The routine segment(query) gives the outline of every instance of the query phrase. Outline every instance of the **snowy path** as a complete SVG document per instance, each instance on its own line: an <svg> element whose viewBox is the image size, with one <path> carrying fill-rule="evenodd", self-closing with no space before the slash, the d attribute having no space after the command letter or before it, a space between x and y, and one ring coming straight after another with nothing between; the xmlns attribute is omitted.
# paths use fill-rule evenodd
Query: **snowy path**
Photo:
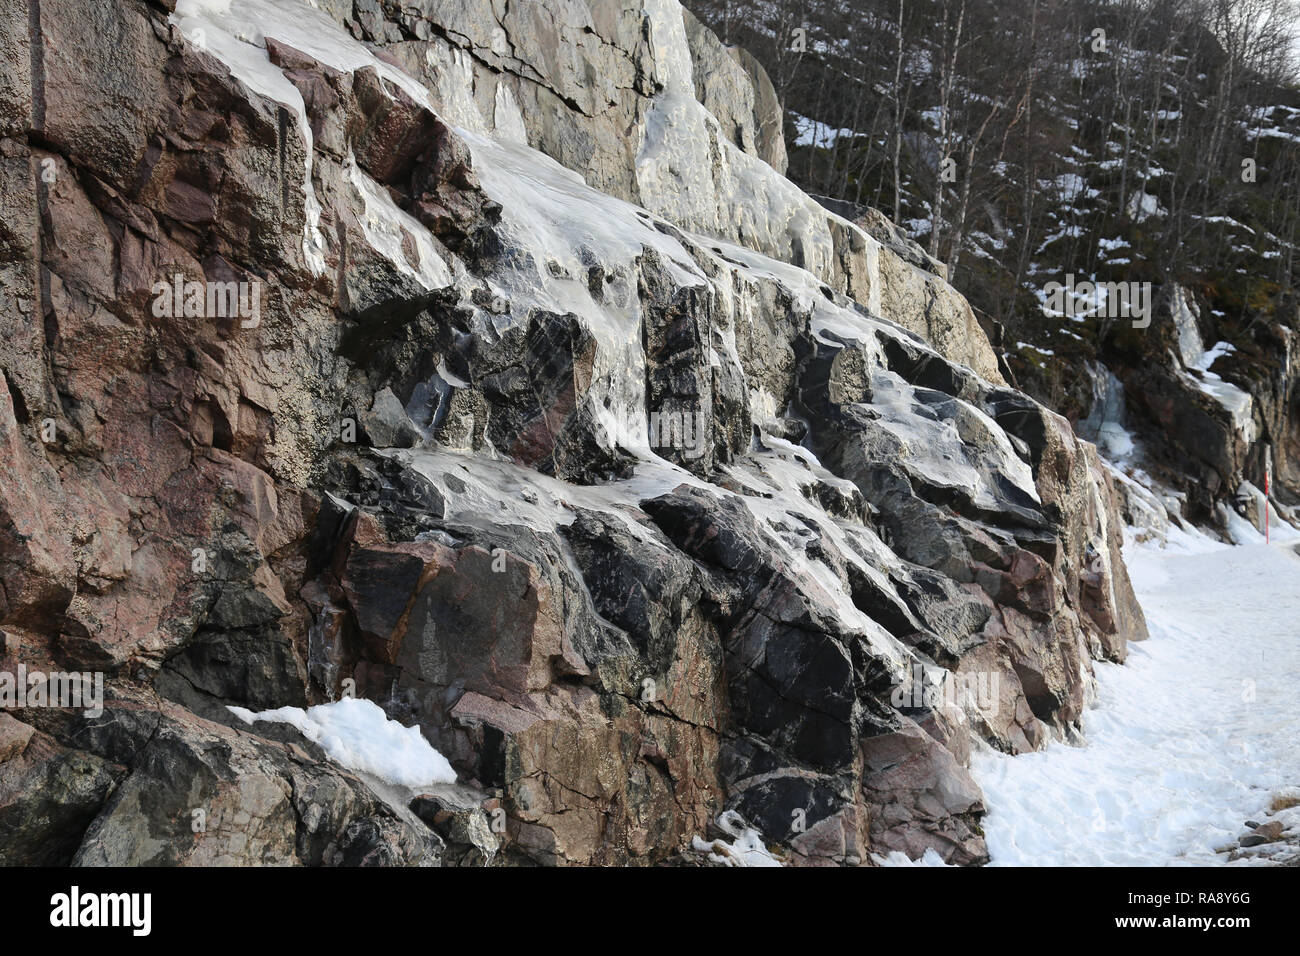
<svg viewBox="0 0 1300 956"><path fill-rule="evenodd" d="M1126 552L1138 597L1148 617L1151 640L1131 645L1126 665L1098 664L1099 698L1084 717L1085 746L1054 743L1042 752L1011 758L992 753L977 754L972 768L989 809L984 825L993 865L1202 865L1228 862L1215 848L1234 842L1248 819L1262 820L1272 791L1300 784L1300 557L1288 546L1259 544L1178 552L1139 547Z"/></svg>

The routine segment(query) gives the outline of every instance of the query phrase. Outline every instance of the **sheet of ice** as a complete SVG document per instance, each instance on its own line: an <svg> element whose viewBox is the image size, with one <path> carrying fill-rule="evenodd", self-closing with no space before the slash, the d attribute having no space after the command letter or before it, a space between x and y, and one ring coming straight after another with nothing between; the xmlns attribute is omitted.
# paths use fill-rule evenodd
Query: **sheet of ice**
<svg viewBox="0 0 1300 956"><path fill-rule="evenodd" d="M723 135L717 119L686 89L666 89L655 97L645 117L642 140L636 157L636 174L641 200L649 210L699 235L733 239L787 261L798 257L814 274L833 275L836 252L828 222L836 217L761 159L743 152ZM865 239L865 232L849 227Z"/></svg>
<svg viewBox="0 0 1300 956"><path fill-rule="evenodd" d="M1089 362L1087 368L1092 387L1092 406L1087 417L1080 420L1076 430L1081 437L1094 442L1105 460L1120 467L1133 458L1137 450L1136 438L1125 426L1125 402L1123 384L1105 365Z"/></svg>
<svg viewBox="0 0 1300 956"><path fill-rule="evenodd" d="M1294 692L1300 677L1300 555L1283 545L1228 547L1187 535L1182 548L1135 547L1128 550L1129 569L1152 632L1150 641L1132 645L1126 665L1098 664L1099 697L1084 717L1084 744L1051 743L1044 751L1012 758L988 752L975 755L972 768L990 810L983 823L994 865L1141 865L1224 864L1228 858L1214 851L1241 835L1246 819L1263 819L1272 794L1300 781L1300 698Z"/></svg>
<svg viewBox="0 0 1300 956"><path fill-rule="evenodd" d="M289 724L320 746L330 758L348 769L371 774L391 784L416 788L435 783L455 783L456 775L448 761L426 741L418 727L407 727L389 719L377 704L360 698L345 698L338 701L309 708L284 707L254 713L245 708L230 706L229 710L246 723L261 721Z"/></svg>
<svg viewBox="0 0 1300 956"><path fill-rule="evenodd" d="M1235 350L1228 342L1219 342L1209 349L1204 349L1187 364L1190 371L1182 374L1194 387L1213 398L1230 413L1235 427L1247 443L1254 442L1256 435L1253 414L1253 400L1251 394L1208 370L1218 358Z"/></svg>
<svg viewBox="0 0 1300 956"><path fill-rule="evenodd" d="M1109 460L1121 463L1131 457L1136 447L1133 435L1122 425L1117 422L1106 422L1100 427L1097 438L1097 445L1102 452Z"/></svg>
<svg viewBox="0 0 1300 956"><path fill-rule="evenodd" d="M306 220L303 248L308 265L317 276L325 271L326 240L320 230L321 208L312 183L313 139L301 93L267 57L266 38L286 43L332 68L348 73L369 66L427 108L434 109L428 90L416 79L374 55L313 4L299 0L179 0L171 18L192 44L214 55L228 66L234 76L255 92L285 105L294 112L306 149L304 192ZM438 72L441 109L436 111L476 130L485 125L472 105L468 106L470 79L467 72L443 69ZM510 112L513 101L501 100L497 112L503 136L518 136L517 106ZM435 265L420 269L422 282L438 271ZM425 230L415 234L418 245L429 246ZM452 66L463 65L454 55ZM433 68L448 64L430 63Z"/></svg>
<svg viewBox="0 0 1300 956"><path fill-rule="evenodd" d="M421 83L399 69L375 56L369 49L349 35L331 17L303 0L178 0L174 16L190 28L214 28L216 33L234 40L248 48L240 52L240 60L264 75L274 72L284 84L289 82L266 58L265 41L267 37L283 42L340 71L352 72L367 66L373 67L386 79L403 89L418 102L429 105L428 93Z"/></svg>
<svg viewBox="0 0 1300 956"><path fill-rule="evenodd" d="M1174 292L1172 315L1176 330L1179 353L1184 365L1190 368L1195 366L1205 351L1198 325L1196 307L1189 291L1179 287Z"/></svg>
<svg viewBox="0 0 1300 956"><path fill-rule="evenodd" d="M649 210L701 236L726 237L784 260L802 262L816 275L831 276L837 259L830 221L858 235L872 257L879 244L857 227L832 214L757 156L747 154L724 136L717 119L694 97L690 52L680 6L675 0L642 0L648 15L655 75L665 88L652 101L641 128L642 138L636 157L636 176L641 200ZM879 284L873 279L870 285L874 292Z"/></svg>
<svg viewBox="0 0 1300 956"><path fill-rule="evenodd" d="M365 208L360 220L369 245L384 256L405 274L414 278L429 290L444 288L452 283L453 274L438 252L425 226L396 205L387 191L352 162L348 164L349 178L362 197ZM404 241L409 236L419 263L413 265L408 259L404 247Z"/></svg>
<svg viewBox="0 0 1300 956"><path fill-rule="evenodd" d="M321 12L293 0L179 0L169 20L177 25L191 44L212 54L228 66L232 75L255 92L289 107L297 116L297 127L305 143L304 196L306 225L302 246L307 263L316 275L324 273L326 242L320 230L321 209L312 182L313 140L304 102L297 88L270 62L264 43L269 34L309 53L340 30ZM351 46L363 50L359 43L351 42Z"/></svg>
<svg viewBox="0 0 1300 956"><path fill-rule="evenodd" d="M661 546L657 538L642 525L641 501L669 493L682 484L703 488L715 495L738 499L751 513L814 606L835 617L848 632L860 635L896 676L905 674L912 657L898 640L854 604L848 586L827 563L810 557L806 549L814 538L825 538L834 549L874 580L884 584L881 570L898 560L867 527L832 517L802 492L816 478L839 484L806 449L766 436L771 448L744 456L725 469L742 493L723 490L654 455L636 464L633 477L597 485L573 485L505 461L439 449L385 452L406 461L438 487L446 503L446 520L473 525L483 522L522 526L545 533L574 522L579 508L597 511L622 521L628 533L644 543Z"/></svg>
<svg viewBox="0 0 1300 956"><path fill-rule="evenodd" d="M503 206L501 230L527 257L513 257L488 278L505 292L512 311L501 322L523 321L530 309L541 307L560 314L577 313L600 343L593 385L593 412L614 441L631 450L649 452L644 405L644 360L640 331L641 305L633 263L649 249L656 251L679 286L700 286L709 282L670 228L658 229L654 218L638 207L589 187L581 177L544 154L523 145L457 129L470 148L485 193ZM592 295L588 270L595 265L605 273L598 302Z"/></svg>
<svg viewBox="0 0 1300 956"><path fill-rule="evenodd" d="M574 485L507 461L442 449L381 451L381 453L406 462L438 487L446 501L446 519L472 525L482 521L507 525L513 524L547 533L576 521L577 509L587 509L622 519L629 533L646 543L654 540L639 523L639 502L668 493L681 484L711 487L688 472L658 458L638 463L632 478L595 485Z"/></svg>
<svg viewBox="0 0 1300 956"><path fill-rule="evenodd" d="M765 450L749 454L722 470L746 493L738 496L764 530L797 579L805 580L805 591L816 607L830 611L848 630L859 633L899 681L907 671L911 656L895 637L856 606L847 587L827 563L809 556L806 548L816 539L823 539L865 575L887 590L894 588L881 570L901 562L872 532L861 525L832 517L819 505L814 505L803 492L816 480L854 491L856 487L831 475L809 450L764 434Z"/></svg>

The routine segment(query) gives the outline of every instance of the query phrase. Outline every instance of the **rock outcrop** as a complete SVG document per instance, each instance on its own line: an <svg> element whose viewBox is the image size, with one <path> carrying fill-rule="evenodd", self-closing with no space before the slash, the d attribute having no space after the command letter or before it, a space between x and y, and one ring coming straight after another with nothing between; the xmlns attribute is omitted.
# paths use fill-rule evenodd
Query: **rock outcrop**
<svg viewBox="0 0 1300 956"><path fill-rule="evenodd" d="M889 851L982 863L981 792L964 768L972 745L1025 753L1075 726L1090 694L1092 659L1120 660L1146 629L1122 562L1114 480L1064 419L1008 386L969 308L940 272L877 222L849 223L784 180L778 104L755 61L723 46L674 2L387 0L46 0L0 20L8 70L0 94L0 449L0 671L103 673L103 711L28 706L0 715L0 863L608 864L681 862L730 810L790 864L864 864ZM456 768L458 786L411 793L341 766L284 724L242 722L228 710L319 705L352 693L419 730Z"/></svg>
<svg viewBox="0 0 1300 956"><path fill-rule="evenodd" d="M1187 516L1226 530L1226 506L1234 506L1255 522L1255 501L1237 502L1245 483L1263 488L1267 461L1273 466L1273 508L1293 506L1300 498L1300 476L1296 474L1298 421L1300 417L1300 379L1293 364L1295 334L1285 321L1253 325L1244 332L1226 329L1200 305L1193 291L1177 286L1162 288L1151 334L1134 344L1142 357L1124 371L1124 390L1131 417L1142 437L1151 466L1165 483L1186 496Z"/></svg>

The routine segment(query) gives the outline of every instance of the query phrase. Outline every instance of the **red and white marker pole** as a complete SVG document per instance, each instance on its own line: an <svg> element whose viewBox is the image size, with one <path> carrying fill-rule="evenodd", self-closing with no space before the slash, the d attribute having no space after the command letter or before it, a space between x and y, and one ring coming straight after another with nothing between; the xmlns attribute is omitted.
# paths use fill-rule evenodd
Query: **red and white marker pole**
<svg viewBox="0 0 1300 956"><path fill-rule="evenodd" d="M1264 506L1264 527L1266 540L1266 544L1269 543L1269 497L1271 493L1271 471L1272 467L1271 456L1271 446L1266 445L1264 450L1265 454L1264 485L1264 493L1265 497Z"/></svg>

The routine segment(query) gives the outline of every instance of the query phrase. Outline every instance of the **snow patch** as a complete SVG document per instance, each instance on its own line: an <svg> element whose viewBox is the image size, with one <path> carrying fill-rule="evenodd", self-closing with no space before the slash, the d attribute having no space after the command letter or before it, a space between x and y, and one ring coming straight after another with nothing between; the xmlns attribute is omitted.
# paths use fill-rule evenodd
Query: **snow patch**
<svg viewBox="0 0 1300 956"><path fill-rule="evenodd" d="M885 867L949 867L951 864L946 863L933 847L928 847L923 855L918 860L913 860L901 851L892 851L886 855L872 854L872 859L878 866Z"/></svg>
<svg viewBox="0 0 1300 956"><path fill-rule="evenodd" d="M407 727L389 719L377 704L360 698L345 698L338 701L309 708L286 707L254 713L243 707L229 706L228 710L248 725L258 721L289 724L320 746L331 759L348 769L371 774L391 784L416 788L435 783L455 783L456 775L448 761L427 742L417 726Z"/></svg>
<svg viewBox="0 0 1300 956"><path fill-rule="evenodd" d="M735 839L730 843L722 839L707 841L698 836L693 837L692 848L698 853L704 854L712 862L731 867L779 867L783 864L768 851L759 832L744 825L742 818L734 811L726 811L718 819L718 826Z"/></svg>

